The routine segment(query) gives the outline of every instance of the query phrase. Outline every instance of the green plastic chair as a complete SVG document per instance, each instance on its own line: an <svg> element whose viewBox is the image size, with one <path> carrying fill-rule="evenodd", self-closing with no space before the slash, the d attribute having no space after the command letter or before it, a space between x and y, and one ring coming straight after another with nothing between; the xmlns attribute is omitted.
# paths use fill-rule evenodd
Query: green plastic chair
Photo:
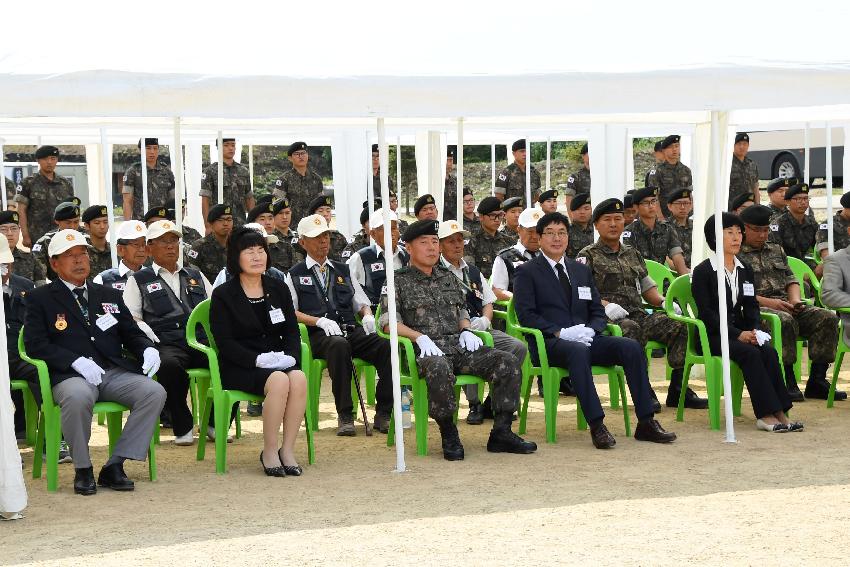
<svg viewBox="0 0 850 567"><path fill-rule="evenodd" d="M810 305L823 306L820 297L821 284L814 272L804 261L794 257L788 256L787 258L789 266L800 284L801 295L801 299ZM804 285L807 279L812 288L813 294L809 295L806 284Z"/></svg>
<svg viewBox="0 0 850 567"><path fill-rule="evenodd" d="M217 474L225 474L227 470L227 439L231 410L234 403L242 401L262 402L265 397L238 390L227 390L222 387L218 359L218 350L209 325L210 300L208 298L196 306L189 317L186 329L187 343L193 348L206 354L208 360L209 378L198 374L199 392L205 393L200 399L203 403L202 424L208 423L211 407L214 408L216 468ZM308 398L305 411L305 426L308 448L308 463L315 464L315 453L312 430L309 426L312 408L309 397L310 393L308 388ZM204 431L200 431L197 453L197 460L204 460L207 439ZM198 324L202 327L209 342L209 347L198 341L196 331ZM301 348L302 364L303 368L307 348L302 342Z"/></svg>
<svg viewBox="0 0 850 567"><path fill-rule="evenodd" d="M649 275L656 283L662 296L672 283L676 277L672 271L668 266L651 260L645 259L644 261ZM652 351L659 349L667 351L667 345L661 342L649 340L645 347L645 353L647 360L647 371L649 375L651 367ZM668 383L671 378L672 370L671 366L667 363L665 357L665 376ZM659 309L646 303L647 309L656 310L663 310L663 304Z"/></svg>
<svg viewBox="0 0 850 567"><path fill-rule="evenodd" d="M827 400L827 408L832 408L834 404L834 398L839 374L844 356L850 349L844 339L844 322L839 319L838 333L839 337L837 346L837 350L833 368L833 374L831 382L830 389ZM839 316L842 314L850 313L850 308L844 307L835 309Z"/></svg>
<svg viewBox="0 0 850 567"><path fill-rule="evenodd" d="M12 391L21 391L23 395L26 432L26 444L29 446L34 446L36 442L39 413L38 407L28 382L24 380L19 380L11 379L10 384Z"/></svg>
<svg viewBox="0 0 850 567"><path fill-rule="evenodd" d="M45 452L47 475L47 488L49 492L56 492L58 488L58 463L60 442L62 438L61 425L61 407L54 402L47 364L42 360L29 357L25 348L22 328L17 339L20 358L36 367L42 396L42 403L34 451L33 468L33 478L41 478L43 466L43 452ZM131 408L116 402L95 402L93 413L105 413L109 436L108 451L110 457L122 432L122 414ZM151 439L148 455L149 475L151 481L155 481L157 477L155 439L159 426L158 421Z"/></svg>

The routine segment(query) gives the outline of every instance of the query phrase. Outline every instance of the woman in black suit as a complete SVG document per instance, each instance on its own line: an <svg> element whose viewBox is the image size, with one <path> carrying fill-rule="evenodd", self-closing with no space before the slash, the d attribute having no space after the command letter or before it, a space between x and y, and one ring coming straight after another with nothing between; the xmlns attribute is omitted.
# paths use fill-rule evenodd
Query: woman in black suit
<svg viewBox="0 0 850 567"><path fill-rule="evenodd" d="M291 297L286 284L264 274L271 262L267 244L263 236L253 229L243 227L233 230L228 240L226 268L236 276L214 289L211 300L210 323L219 351L222 386L227 389L236 389L265 396L262 413L264 446L259 458L266 474L270 476L300 476L302 471L294 456L294 445L305 411L307 386L305 374L300 369L300 335ZM278 450L278 433L282 423L283 427L283 443Z"/></svg>
<svg viewBox="0 0 850 567"><path fill-rule="evenodd" d="M713 255L694 268L692 276L692 293L701 319L705 325L712 354L717 356L721 355L720 336L721 331L728 334L730 358L740 366L749 393L759 429L775 432L796 431L802 430L803 424L799 422L790 422L786 414L792 406L781 372L776 351L766 340L770 337L759 329L760 313L754 290L754 277L752 269L738 260L736 255L740 250L745 228L743 223L736 215L724 212L722 216L724 271L726 282L727 329L721 330L720 325L716 270ZM705 223L704 229L706 241L711 250L715 250L714 214Z"/></svg>

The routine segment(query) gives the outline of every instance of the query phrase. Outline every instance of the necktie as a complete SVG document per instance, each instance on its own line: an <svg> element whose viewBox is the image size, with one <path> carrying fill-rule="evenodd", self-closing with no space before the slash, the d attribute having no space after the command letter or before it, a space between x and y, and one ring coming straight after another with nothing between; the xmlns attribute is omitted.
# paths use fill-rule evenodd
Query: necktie
<svg viewBox="0 0 850 567"><path fill-rule="evenodd" d="M76 297L76 300L81 310L83 315L87 322L89 321L89 317L88 302L85 297L85 288L79 287L73 290Z"/></svg>
<svg viewBox="0 0 850 567"><path fill-rule="evenodd" d="M568 305L571 304L572 288L568 277L561 263L557 263L556 266L558 277L560 283L566 298Z"/></svg>
<svg viewBox="0 0 850 567"><path fill-rule="evenodd" d="M321 286L323 290L327 294L328 282L328 270L325 265L320 266L316 265L315 264L314 269L319 280Z"/></svg>

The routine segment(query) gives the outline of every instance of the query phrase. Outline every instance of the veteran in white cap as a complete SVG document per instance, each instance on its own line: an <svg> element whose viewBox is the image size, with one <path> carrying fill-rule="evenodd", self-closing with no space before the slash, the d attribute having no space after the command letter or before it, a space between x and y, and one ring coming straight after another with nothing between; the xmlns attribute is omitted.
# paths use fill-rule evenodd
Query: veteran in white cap
<svg viewBox="0 0 850 567"><path fill-rule="evenodd" d="M123 291L125 288L128 277L141 268L148 258L146 244L146 227L143 222L136 220L129 220L124 222L118 227L116 252L120 259L118 267L105 270L98 274L93 279L94 283L105 285Z"/></svg>
<svg viewBox="0 0 850 567"><path fill-rule="evenodd" d="M354 253L348 261L351 276L356 292L367 296L374 314L379 302L381 294L384 293L386 280L386 259L383 247L385 234L383 209L379 208L370 215L368 223L370 237L373 243L369 246L365 247ZM399 234L398 216L391 209L388 213L390 225L392 248L392 262L394 271L408 264L409 256L406 250L398 246Z"/></svg>

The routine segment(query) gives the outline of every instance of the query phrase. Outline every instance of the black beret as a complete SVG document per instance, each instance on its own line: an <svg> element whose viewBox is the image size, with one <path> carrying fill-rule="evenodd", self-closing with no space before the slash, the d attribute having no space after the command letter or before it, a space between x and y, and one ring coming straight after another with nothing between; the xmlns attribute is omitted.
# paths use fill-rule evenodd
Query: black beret
<svg viewBox="0 0 850 567"><path fill-rule="evenodd" d="M524 206L523 201L521 197L513 197L506 199L502 202L501 206L501 210L508 211L509 209L518 207L523 208Z"/></svg>
<svg viewBox="0 0 850 567"><path fill-rule="evenodd" d="M651 187L645 187L637 190L632 194L634 204L638 204L644 199L651 197L658 197L659 189L656 187L649 186Z"/></svg>
<svg viewBox="0 0 850 567"><path fill-rule="evenodd" d="M143 216L143 222L147 223L153 218L161 218L165 219L168 218L168 210L164 207L160 206L149 209Z"/></svg>
<svg viewBox="0 0 850 567"><path fill-rule="evenodd" d="M740 141L745 141L749 143L749 137L748 133L744 132L738 132L735 137L735 143L742 142Z"/></svg>
<svg viewBox="0 0 850 567"><path fill-rule="evenodd" d="M749 207L740 213L739 217L745 224L749 224L755 226L769 226L772 214L772 210L768 207L760 204L756 204Z"/></svg>
<svg viewBox="0 0 850 567"><path fill-rule="evenodd" d="M692 197L693 189L690 185L687 187L679 188L671 190L667 195L667 201L672 202L679 199L688 198Z"/></svg>
<svg viewBox="0 0 850 567"><path fill-rule="evenodd" d="M144 138L144 143L146 147L149 146L157 146L159 145L158 140L158 138ZM141 146L142 140L140 139L138 143L138 147L141 148Z"/></svg>
<svg viewBox="0 0 850 567"><path fill-rule="evenodd" d="M275 215L279 213L284 209L290 208L290 204L287 198L284 197L276 201L274 201L272 211Z"/></svg>
<svg viewBox="0 0 850 567"><path fill-rule="evenodd" d="M658 152L662 150L662 141L657 141L654 146L654 152Z"/></svg>
<svg viewBox="0 0 850 567"><path fill-rule="evenodd" d="M103 205L92 205L83 211L81 218L84 223L88 223L98 218L104 217L108 217L107 207Z"/></svg>
<svg viewBox="0 0 850 567"><path fill-rule="evenodd" d="M785 188L798 184L798 181L796 177L791 177L787 178L781 177L773 180L768 184L767 189L767 193L769 194L778 189Z"/></svg>
<svg viewBox="0 0 850 567"><path fill-rule="evenodd" d="M500 210L501 203L499 199L493 196L488 196L481 200L478 205L477 210L478 213L483 215L492 213L496 211Z"/></svg>
<svg viewBox="0 0 850 567"><path fill-rule="evenodd" d="M574 196L570 204L570 211L576 211L580 207L586 204L590 204L590 193L581 193Z"/></svg>
<svg viewBox="0 0 850 567"><path fill-rule="evenodd" d="M64 203L70 203L75 205L79 207L81 205L81 201L79 198L75 197L70 197L72 198L67 198L62 201Z"/></svg>
<svg viewBox="0 0 850 567"><path fill-rule="evenodd" d="M318 208L325 206L332 207L333 203L332 198L329 196L320 195L316 197L309 203L307 213L309 215L315 214Z"/></svg>
<svg viewBox="0 0 850 567"><path fill-rule="evenodd" d="M473 196L473 192L467 187L464 187L463 192L463 196L468 196L466 195Z"/></svg>
<svg viewBox="0 0 850 567"><path fill-rule="evenodd" d="M675 143L680 143L680 135L668 135L661 143L661 150L665 149Z"/></svg>
<svg viewBox="0 0 850 567"><path fill-rule="evenodd" d="M554 189L550 189L541 193L537 200L539 204L549 199L557 199L558 195L558 191Z"/></svg>
<svg viewBox="0 0 850 567"><path fill-rule="evenodd" d="M52 156L57 157L60 155L58 147L45 145L38 148L35 153L35 159L41 159Z"/></svg>
<svg viewBox="0 0 850 567"><path fill-rule="evenodd" d="M584 143L582 147L581 146L580 155L584 155L588 153L588 143Z"/></svg>
<svg viewBox="0 0 850 567"><path fill-rule="evenodd" d="M414 205L414 215L418 215L423 207L429 204L435 204L434 197L430 194L424 194L417 199Z"/></svg>
<svg viewBox="0 0 850 567"><path fill-rule="evenodd" d="M848 193L843 194L840 200L840 203L843 208L850 208L850 192L846 192Z"/></svg>
<svg viewBox="0 0 850 567"><path fill-rule="evenodd" d="M232 215L231 205L221 204L221 203L215 205L208 210L207 218L207 222L211 223L217 220L221 217L225 215Z"/></svg>
<svg viewBox="0 0 850 567"><path fill-rule="evenodd" d="M556 211L544 215L539 219L535 229L538 235L542 235L546 227L553 224L562 224L567 227L571 225L568 217L562 213Z"/></svg>
<svg viewBox="0 0 850 567"><path fill-rule="evenodd" d="M53 218L57 221L66 220L71 220L80 216L80 212L79 205L72 202L61 202L55 209Z"/></svg>
<svg viewBox="0 0 850 567"><path fill-rule="evenodd" d="M796 184L787 189L785 193L784 198L786 201L791 200L795 196L799 194L803 194L808 195L809 191L809 186L804 183L800 184Z"/></svg>
<svg viewBox="0 0 850 567"><path fill-rule="evenodd" d="M176 212L174 208L168 208L166 212L166 217L167 219L173 221L171 222L176 222Z"/></svg>
<svg viewBox="0 0 850 567"><path fill-rule="evenodd" d="M754 196L752 193L745 193L735 197L730 204L730 212L735 210L742 206L745 202L750 201L756 202Z"/></svg>
<svg viewBox="0 0 850 567"><path fill-rule="evenodd" d="M439 221L433 220L418 220L418 221L411 223L404 232L401 239L408 244L420 236L438 236Z"/></svg>
<svg viewBox="0 0 850 567"><path fill-rule="evenodd" d="M448 145L447 148L447 152L446 156L447 158L452 157L450 158L456 159L457 151L457 146L455 145Z"/></svg>
<svg viewBox="0 0 850 567"><path fill-rule="evenodd" d="M707 220L704 226L704 233L706 242L712 251L716 251L715 229L714 224L715 220L715 216L713 213ZM724 212L723 211L721 220L723 229L729 228L733 226L738 226L743 234L745 233L745 227L740 217L732 213Z"/></svg>
<svg viewBox="0 0 850 567"><path fill-rule="evenodd" d="M629 208L633 207L633 193L628 193L624 196L623 203L623 204L625 208Z"/></svg>
<svg viewBox="0 0 850 567"><path fill-rule="evenodd" d="M289 147L287 151L287 156L292 156L295 152L303 150L306 151L307 147L306 143L302 142L293 142Z"/></svg>
<svg viewBox="0 0 850 567"><path fill-rule="evenodd" d="M235 138L231 137L223 137L222 140L222 144L230 142L235 142ZM218 140L216 140L216 147L218 144Z"/></svg>
<svg viewBox="0 0 850 567"><path fill-rule="evenodd" d="M251 223L255 222L258 217L263 214L267 213L274 214L274 207L272 203L268 202L263 202L265 203L258 204L249 211L247 215L247 222Z"/></svg>
<svg viewBox="0 0 850 567"><path fill-rule="evenodd" d="M592 222L596 222L602 215L613 213L623 213L625 206L619 199L613 198L609 198L598 204L593 211L592 216Z"/></svg>
<svg viewBox="0 0 850 567"><path fill-rule="evenodd" d="M265 194L257 199L254 205L269 204L273 202L273 195L271 194Z"/></svg>
<svg viewBox="0 0 850 567"><path fill-rule="evenodd" d="M514 152L520 150L524 150L526 146L526 140L524 139L519 139L514 142L511 147L512 152Z"/></svg>
<svg viewBox="0 0 850 567"><path fill-rule="evenodd" d="M14 224L19 224L19 217L16 211L5 210L0 213L0 225L13 223Z"/></svg>
<svg viewBox="0 0 850 567"><path fill-rule="evenodd" d="M364 206L363 210L361 212L359 219L361 225L365 224L368 220L371 214L371 212L369 208Z"/></svg>
<svg viewBox="0 0 850 567"><path fill-rule="evenodd" d="M382 200L380 198L376 198L374 201L375 209L381 208L382 204ZM364 209L369 207L368 201L364 201L362 205L362 209L363 207Z"/></svg>
<svg viewBox="0 0 850 567"><path fill-rule="evenodd" d="M379 153L379 147L377 143L376 144L372 144L371 148L371 152L374 153Z"/></svg>

